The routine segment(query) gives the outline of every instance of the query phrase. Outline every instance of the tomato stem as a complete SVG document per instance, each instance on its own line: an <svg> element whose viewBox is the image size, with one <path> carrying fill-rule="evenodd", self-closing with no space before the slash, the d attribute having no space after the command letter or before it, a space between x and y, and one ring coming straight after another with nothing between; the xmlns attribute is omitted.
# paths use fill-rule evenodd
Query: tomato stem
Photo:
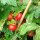
<svg viewBox="0 0 40 40"><path fill-rule="evenodd" d="M32 0L31 0L27 3L29 4L25 7L27 8L25 9L21 19L19 24L18 25L17 31L18 30L26 14L27 13L30 6L32 2Z"/></svg>

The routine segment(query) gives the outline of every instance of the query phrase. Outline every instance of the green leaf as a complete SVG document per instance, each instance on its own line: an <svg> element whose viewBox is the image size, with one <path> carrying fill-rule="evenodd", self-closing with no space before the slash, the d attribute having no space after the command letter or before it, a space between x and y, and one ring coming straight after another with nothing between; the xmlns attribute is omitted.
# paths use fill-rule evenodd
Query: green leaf
<svg viewBox="0 0 40 40"><path fill-rule="evenodd" d="M36 14L34 14L35 18L38 18L40 15L40 7L38 7L34 13Z"/></svg>
<svg viewBox="0 0 40 40"><path fill-rule="evenodd" d="M2 30L4 24L8 16L11 9L11 7L7 5L6 5L4 6L3 6L5 10L3 11L5 12L0 12L0 30Z"/></svg>
<svg viewBox="0 0 40 40"><path fill-rule="evenodd" d="M5 36L6 40L11 40L12 36L13 36L13 32L7 29L5 33Z"/></svg>
<svg viewBox="0 0 40 40"><path fill-rule="evenodd" d="M32 38L35 40L40 40L40 29L39 27L36 31L36 35Z"/></svg>
<svg viewBox="0 0 40 40"><path fill-rule="evenodd" d="M3 28L3 26L5 22L6 21L2 20L0 22L0 32Z"/></svg>
<svg viewBox="0 0 40 40"><path fill-rule="evenodd" d="M26 30L26 28L27 24L25 22L24 24L20 26L19 31L20 34L23 35L25 34ZM24 29L25 29L25 30L24 31Z"/></svg>
<svg viewBox="0 0 40 40"><path fill-rule="evenodd" d="M17 4L16 0L1 0L1 4L2 2L5 6L6 3L10 5L17 6Z"/></svg>
<svg viewBox="0 0 40 40"><path fill-rule="evenodd" d="M40 5L40 0L38 3L39 7Z"/></svg>
<svg viewBox="0 0 40 40"><path fill-rule="evenodd" d="M14 15L15 17L18 13L23 11L22 6L16 6L18 7L14 7L14 12L15 10Z"/></svg>
<svg viewBox="0 0 40 40"><path fill-rule="evenodd" d="M11 40L16 40L17 39L17 35L19 34L14 34L14 35Z"/></svg>
<svg viewBox="0 0 40 40"><path fill-rule="evenodd" d="M25 15L25 19L26 17L29 21L32 21L34 16L34 12L37 8L38 7L32 4L29 8L28 13ZM31 20L29 20L29 19L30 19Z"/></svg>
<svg viewBox="0 0 40 40"><path fill-rule="evenodd" d="M28 12L29 11L30 13L36 10L37 8L38 7L32 4L31 3L31 7L30 5Z"/></svg>
<svg viewBox="0 0 40 40"><path fill-rule="evenodd" d="M4 11L0 11L0 21L2 19L3 20L7 19L8 16L10 11L11 11L11 7L8 5L4 5L6 6L3 6ZM2 7L1 6L1 8L2 8ZM0 10L1 10L1 9L0 8Z"/></svg>
<svg viewBox="0 0 40 40"><path fill-rule="evenodd" d="M33 22L35 22L39 24L40 26L40 18L36 19L33 19Z"/></svg>
<svg viewBox="0 0 40 40"><path fill-rule="evenodd" d="M32 21L35 16L36 19L40 17L40 6L32 6L29 8L28 15L26 15L26 18L30 21Z"/></svg>
<svg viewBox="0 0 40 40"><path fill-rule="evenodd" d="M30 21L32 21L34 16L34 13L31 14L30 13L27 17L27 20Z"/></svg>
<svg viewBox="0 0 40 40"><path fill-rule="evenodd" d="M24 16L28 19L29 19L30 22L32 18L32 21L35 16L36 19L40 17L40 6L37 6L31 5L28 11L28 15Z"/></svg>
<svg viewBox="0 0 40 40"><path fill-rule="evenodd" d="M19 31L20 35L22 35L26 34L26 32L37 29L38 27L39 26L35 23L31 22L26 22L28 23L24 23L24 24L20 26Z"/></svg>
<svg viewBox="0 0 40 40"><path fill-rule="evenodd" d="M29 0L23 0L23 5L27 5L27 4Z"/></svg>
<svg viewBox="0 0 40 40"><path fill-rule="evenodd" d="M28 3L29 0L23 0L23 5L22 3L21 10L23 11L26 7Z"/></svg>
<svg viewBox="0 0 40 40"><path fill-rule="evenodd" d="M30 13L33 13L35 18L39 18L40 16L40 6L39 6L35 9L37 10L35 10Z"/></svg>
<svg viewBox="0 0 40 40"><path fill-rule="evenodd" d="M22 38L22 40L27 40L27 36L24 35Z"/></svg>
<svg viewBox="0 0 40 40"><path fill-rule="evenodd" d="M21 11L25 11L23 10L27 7L23 5L21 7Z"/></svg>
<svg viewBox="0 0 40 40"><path fill-rule="evenodd" d="M6 4L7 1L3 0L0 0L2 2L0 3Z"/></svg>
<svg viewBox="0 0 40 40"><path fill-rule="evenodd" d="M33 2L34 3L36 4L40 1L38 0L32 0Z"/></svg>
<svg viewBox="0 0 40 40"><path fill-rule="evenodd" d="M12 20L7 22L7 25L12 24L16 24L16 22L13 18Z"/></svg>

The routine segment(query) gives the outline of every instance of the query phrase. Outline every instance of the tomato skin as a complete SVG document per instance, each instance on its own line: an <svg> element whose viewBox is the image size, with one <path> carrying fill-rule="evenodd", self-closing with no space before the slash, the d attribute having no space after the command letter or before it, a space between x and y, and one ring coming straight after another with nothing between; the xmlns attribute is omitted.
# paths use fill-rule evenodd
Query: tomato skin
<svg viewBox="0 0 40 40"><path fill-rule="evenodd" d="M28 36L32 37L33 36L36 34L32 31L31 30L28 34Z"/></svg>
<svg viewBox="0 0 40 40"><path fill-rule="evenodd" d="M22 15L22 13L19 13L15 18L15 20L19 21L21 19Z"/></svg>
<svg viewBox="0 0 40 40"><path fill-rule="evenodd" d="M13 15L14 14L10 13L7 19L9 21L13 19Z"/></svg>
<svg viewBox="0 0 40 40"><path fill-rule="evenodd" d="M10 24L8 27L9 30L14 31L17 29L16 25Z"/></svg>

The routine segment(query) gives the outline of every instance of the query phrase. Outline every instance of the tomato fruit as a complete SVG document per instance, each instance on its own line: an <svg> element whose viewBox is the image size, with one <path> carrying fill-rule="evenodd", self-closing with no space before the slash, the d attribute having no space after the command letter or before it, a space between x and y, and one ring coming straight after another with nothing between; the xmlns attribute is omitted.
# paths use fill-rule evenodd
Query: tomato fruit
<svg viewBox="0 0 40 40"><path fill-rule="evenodd" d="M31 30L28 34L28 36L32 37L32 35L33 37L35 33L32 31Z"/></svg>
<svg viewBox="0 0 40 40"><path fill-rule="evenodd" d="M17 29L16 25L10 24L8 27L9 30L14 31Z"/></svg>
<svg viewBox="0 0 40 40"><path fill-rule="evenodd" d="M22 13L19 13L15 18L15 20L19 21L21 19L22 15Z"/></svg>
<svg viewBox="0 0 40 40"><path fill-rule="evenodd" d="M14 14L10 13L7 19L8 20L12 20L13 19L13 15Z"/></svg>

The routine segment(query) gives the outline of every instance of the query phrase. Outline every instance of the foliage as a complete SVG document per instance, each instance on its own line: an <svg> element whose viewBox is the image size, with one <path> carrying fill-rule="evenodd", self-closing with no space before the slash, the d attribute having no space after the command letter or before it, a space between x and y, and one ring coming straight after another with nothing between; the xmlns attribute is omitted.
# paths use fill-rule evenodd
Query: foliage
<svg viewBox="0 0 40 40"><path fill-rule="evenodd" d="M34 40L40 40L40 29L39 27L36 31L36 35L34 36Z"/></svg>
<svg viewBox="0 0 40 40"><path fill-rule="evenodd" d="M28 22L22 25L21 26L19 30L20 34L23 35L27 32L32 30L36 30L38 27L38 25L32 22ZM25 27L24 28L24 26L25 26ZM24 31L24 29L25 29L25 30Z"/></svg>
<svg viewBox="0 0 40 40"><path fill-rule="evenodd" d="M18 0L0 0L0 36L1 36L0 39L1 40L27 40L27 36L26 33L27 35L29 31L34 31L35 29L36 33L34 37L33 35L33 40L40 40L40 0L32 0L31 6L30 6L28 11L24 18L25 20L26 18L26 22L20 25L20 27L17 33L16 31L13 32L8 29L8 25L11 24L13 24L18 23L15 25L19 24L20 21L17 21L14 19L16 15L20 12L22 12L23 13L27 5L29 0L23 0L22 3ZM13 19L10 21L7 20L7 18L10 12L14 13L13 14ZM1 33L2 31L4 34ZM1 35L1 34L2 34L3 35Z"/></svg>

